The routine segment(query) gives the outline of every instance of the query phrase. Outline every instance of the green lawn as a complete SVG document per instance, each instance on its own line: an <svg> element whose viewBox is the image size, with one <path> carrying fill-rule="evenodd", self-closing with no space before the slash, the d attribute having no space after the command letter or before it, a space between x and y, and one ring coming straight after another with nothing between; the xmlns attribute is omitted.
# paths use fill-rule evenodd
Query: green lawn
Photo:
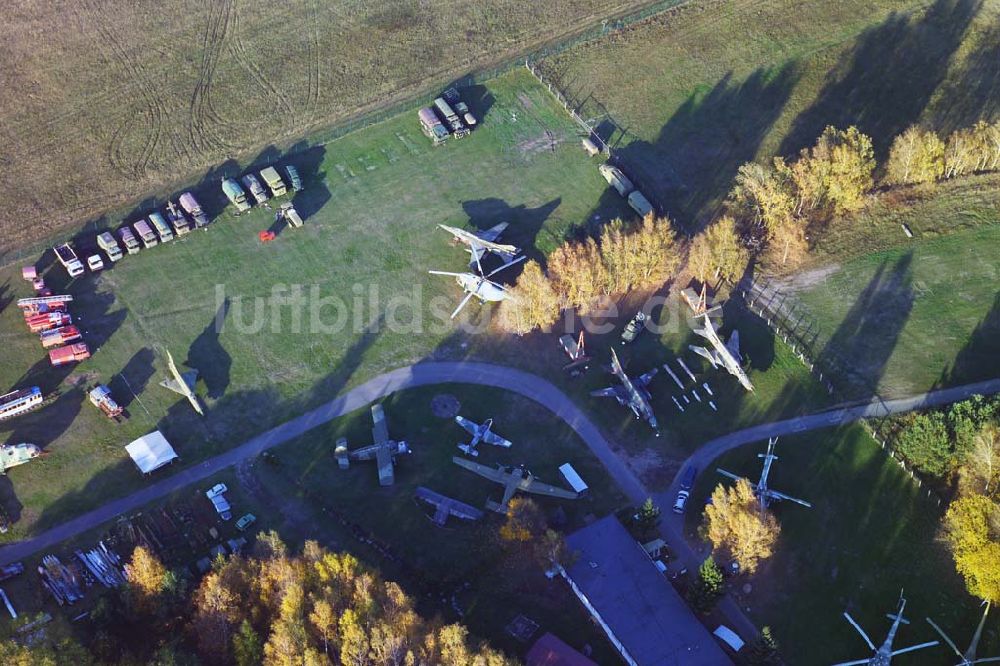
<svg viewBox="0 0 1000 666"><path fill-rule="evenodd" d="M751 581L754 591L739 600L758 624L772 626L787 663L822 664L865 656L865 644L840 614L847 609L877 643L883 639L889 623L885 618L904 589L908 601L906 612L912 624L899 630L896 648L937 638L923 618L932 616L964 650L982 613L977 601L968 596L949 556L938 539L942 511L874 441L859 425L780 439L776 451L779 456L769 480L772 488L813 502L812 510L792 504L778 504L775 509L782 531L776 554ZM709 492L723 479L712 471L717 466L756 480L761 470L758 455L766 445L762 441L724 455L702 474L692 497L691 507L702 507ZM979 650L980 656L991 656L1000 649L1000 621L992 615ZM946 664L943 650L937 648L906 657L908 664ZM687 515L690 530L701 519L701 512L693 510Z"/></svg>

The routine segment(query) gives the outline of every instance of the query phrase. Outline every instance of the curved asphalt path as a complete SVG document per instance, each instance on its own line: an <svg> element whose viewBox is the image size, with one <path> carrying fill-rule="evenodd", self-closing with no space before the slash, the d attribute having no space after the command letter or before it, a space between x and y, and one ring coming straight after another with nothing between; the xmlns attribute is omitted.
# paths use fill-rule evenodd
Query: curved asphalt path
<svg viewBox="0 0 1000 666"><path fill-rule="evenodd" d="M33 538L0 548L0 566L25 558L192 484L203 480L231 466L299 436L313 428L361 408L398 390L445 383L464 383L495 387L515 392L544 406L573 429L602 463L631 502L637 505L650 495L636 476L613 451L611 445L598 428L570 398L554 385L535 375L508 367L472 362L425 362L398 369L373 378L309 412L282 424L228 451L57 526ZM670 507L679 482L681 470L692 464L702 469L722 453L745 444L771 437L845 424L863 418L880 416L959 401L977 394L1000 393L1000 378L886 402L878 401L751 427L709 441L685 461L669 489L657 495L659 506ZM693 571L702 559L684 540L682 517L669 513L660 528L683 564ZM718 606L728 620L745 638L756 635L756 627L729 596Z"/></svg>

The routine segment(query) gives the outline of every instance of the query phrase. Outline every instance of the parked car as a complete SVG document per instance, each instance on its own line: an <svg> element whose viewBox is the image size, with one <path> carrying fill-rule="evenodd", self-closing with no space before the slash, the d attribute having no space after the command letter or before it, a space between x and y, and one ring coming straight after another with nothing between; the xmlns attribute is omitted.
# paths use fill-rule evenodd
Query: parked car
<svg viewBox="0 0 1000 666"><path fill-rule="evenodd" d="M690 466L685 470L681 479L680 486L682 490L690 491L692 489L697 476L698 470L696 466Z"/></svg>
<svg viewBox="0 0 1000 666"><path fill-rule="evenodd" d="M97 254L93 254L87 257L87 264L89 269L93 272L98 272L104 268L104 264L102 258Z"/></svg>
<svg viewBox="0 0 1000 666"><path fill-rule="evenodd" d="M228 490L227 486L223 483L219 483L206 492L206 496L211 502L222 520L227 521L232 518L231 507L224 495Z"/></svg>
<svg viewBox="0 0 1000 666"><path fill-rule="evenodd" d="M675 514L683 514L686 508L686 504L690 494L688 490L679 490L672 509Z"/></svg>
<svg viewBox="0 0 1000 666"><path fill-rule="evenodd" d="M256 517L253 513L248 513L240 518L236 523L237 530L244 531L251 525L256 521Z"/></svg>
<svg viewBox="0 0 1000 666"><path fill-rule="evenodd" d="M645 323L647 319L647 315L640 310L635 316L626 326L622 333L621 338L622 344L630 343L634 341L637 337L645 328Z"/></svg>

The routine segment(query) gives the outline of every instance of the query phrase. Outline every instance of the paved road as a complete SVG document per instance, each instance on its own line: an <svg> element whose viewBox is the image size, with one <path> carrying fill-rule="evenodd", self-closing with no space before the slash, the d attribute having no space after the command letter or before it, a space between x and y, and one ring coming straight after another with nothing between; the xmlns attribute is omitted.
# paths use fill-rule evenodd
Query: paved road
<svg viewBox="0 0 1000 666"><path fill-rule="evenodd" d="M135 493L111 502L29 539L0 548L0 566L23 559L194 483L204 480L231 466L299 436L313 428L356 410L401 389L455 382L497 387L520 394L544 406L573 429L602 463L631 502L638 504L650 495L636 476L613 451L611 445L597 427L573 401L554 385L535 375L507 367L473 362L428 362L401 368L374 378L305 414L272 429L231 450L154 483ZM744 444L769 437L833 426L872 416L879 416L962 400L976 394L1000 393L1000 379L883 403L875 402L748 428L710 441L691 456L680 469L693 463L702 469L720 454ZM660 528L674 551L692 572L704 557L695 553L684 538L682 521L670 512ZM725 597L718 606L734 629L746 637L756 636L756 628L731 598ZM669 490L658 495L660 506L669 507L679 479L679 474Z"/></svg>

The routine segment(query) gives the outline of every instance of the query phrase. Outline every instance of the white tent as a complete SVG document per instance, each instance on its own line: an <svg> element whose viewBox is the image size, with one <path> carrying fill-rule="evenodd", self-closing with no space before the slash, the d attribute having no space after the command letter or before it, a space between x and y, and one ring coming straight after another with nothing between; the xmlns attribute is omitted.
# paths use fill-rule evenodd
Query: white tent
<svg viewBox="0 0 1000 666"><path fill-rule="evenodd" d="M147 474L169 463L178 457L173 448L167 441L160 431L155 431L134 441L126 446L126 450L141 472Z"/></svg>

